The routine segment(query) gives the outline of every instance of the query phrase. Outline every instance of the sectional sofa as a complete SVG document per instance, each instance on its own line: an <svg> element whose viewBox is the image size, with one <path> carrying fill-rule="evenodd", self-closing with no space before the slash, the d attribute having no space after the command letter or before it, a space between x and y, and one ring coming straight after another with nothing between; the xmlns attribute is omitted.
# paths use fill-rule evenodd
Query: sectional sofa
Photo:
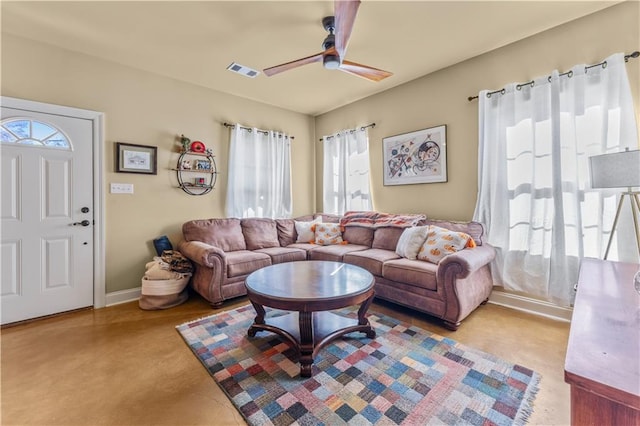
<svg viewBox="0 0 640 426"><path fill-rule="evenodd" d="M193 262L195 269L190 285L216 308L225 301L246 294L244 280L251 272L266 266L283 262L310 260L325 260L343 262L363 267L374 275L376 297L415 309L443 320L446 327L454 331L472 311L488 300L493 286L489 265L495 256L495 249L482 240L484 227L478 222L454 222L428 219L422 215L392 215L374 212L348 212L343 216L321 214L309 215L293 219L229 218L194 220L182 224L183 239L178 246L179 251ZM432 227L470 236L471 247L452 252L435 263L398 254L398 244L404 231L414 227ZM302 233L307 233L313 223L326 223L340 224L340 234L337 241L318 243Z"/></svg>

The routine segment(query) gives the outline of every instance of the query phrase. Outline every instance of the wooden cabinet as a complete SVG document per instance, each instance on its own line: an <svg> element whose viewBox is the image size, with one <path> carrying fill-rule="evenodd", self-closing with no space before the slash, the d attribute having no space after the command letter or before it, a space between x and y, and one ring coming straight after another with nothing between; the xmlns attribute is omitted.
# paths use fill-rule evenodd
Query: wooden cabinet
<svg viewBox="0 0 640 426"><path fill-rule="evenodd" d="M191 195L203 195L209 193L215 186L217 178L217 168L214 156L209 154L186 151L179 156L175 170L179 187L185 192Z"/></svg>
<svg viewBox="0 0 640 426"><path fill-rule="evenodd" d="M573 425L616 425L640 425L640 294L635 290L633 279L635 273L640 269L640 265L586 258L582 260L565 362L565 381L571 386L571 421Z"/></svg>

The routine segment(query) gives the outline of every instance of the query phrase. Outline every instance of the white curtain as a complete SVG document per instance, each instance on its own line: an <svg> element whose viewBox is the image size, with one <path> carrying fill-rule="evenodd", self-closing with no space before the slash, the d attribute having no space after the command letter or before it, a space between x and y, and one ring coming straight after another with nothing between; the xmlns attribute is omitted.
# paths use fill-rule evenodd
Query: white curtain
<svg viewBox="0 0 640 426"><path fill-rule="evenodd" d="M538 296L562 306L569 306L572 302L581 257L601 258L610 234L619 191L611 190L598 190L590 188L588 158L595 155L637 148L638 138L631 93L622 53L606 58L606 64L588 68L584 65L577 65L565 76L556 71L524 85L510 84L501 92L488 97L488 91L479 93L479 180L478 197L474 219L486 224L488 241L498 249L498 255L492 266L494 281L508 289ZM625 253L633 253L634 243L632 226L627 233L621 227L632 222L621 219L614 246L609 258L624 260Z"/></svg>
<svg viewBox="0 0 640 426"><path fill-rule="evenodd" d="M372 209L370 190L370 171L368 135L366 128L357 130L344 130L332 135L323 137L323 212L341 215L350 210L367 211Z"/></svg>
<svg viewBox="0 0 640 426"><path fill-rule="evenodd" d="M249 129L236 123L231 131L226 208L227 217L237 217L241 218L254 217L277 218L290 218L292 212L290 149L290 139L287 135L272 131L265 131L254 128Z"/></svg>

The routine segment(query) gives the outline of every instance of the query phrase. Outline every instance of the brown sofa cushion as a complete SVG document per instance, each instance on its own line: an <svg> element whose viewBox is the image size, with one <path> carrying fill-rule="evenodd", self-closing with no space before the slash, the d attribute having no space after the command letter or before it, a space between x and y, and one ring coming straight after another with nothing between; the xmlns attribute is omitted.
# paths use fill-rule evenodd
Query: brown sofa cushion
<svg viewBox="0 0 640 426"><path fill-rule="evenodd" d="M297 234L295 228L295 223L294 219L275 219L279 243L280 247L285 247L296 242Z"/></svg>
<svg viewBox="0 0 640 426"><path fill-rule="evenodd" d="M271 265L271 257L267 254L255 251L241 250L226 253L227 269L227 276L230 278L249 274L261 268Z"/></svg>
<svg viewBox="0 0 640 426"><path fill-rule="evenodd" d="M241 223L240 219L234 218L227 218L225 219L217 219L195 220L184 223L182 229L183 234L185 241L200 241L210 245L215 246L226 252L241 250L245 250L246 246L244 236L242 232Z"/></svg>
<svg viewBox="0 0 640 426"><path fill-rule="evenodd" d="M278 247L280 246L276 224L274 220L266 218L247 218L241 220L242 234L243 232L247 250L254 250L272 247Z"/></svg>
<svg viewBox="0 0 640 426"><path fill-rule="evenodd" d="M372 228L356 226L346 226L342 235L342 238L350 244L364 245L365 246L371 247L374 237L374 229Z"/></svg>
<svg viewBox="0 0 640 426"><path fill-rule="evenodd" d="M382 267L382 274L386 279L404 283L431 290L437 290L437 286L436 279L438 266L432 263L402 258L401 259L391 260L384 263Z"/></svg>
<svg viewBox="0 0 640 426"><path fill-rule="evenodd" d="M297 261L302 261L306 260L307 256L306 250L296 248L292 247L271 247L257 250L255 251L269 255L273 264Z"/></svg>
<svg viewBox="0 0 640 426"><path fill-rule="evenodd" d="M374 275L378 276L382 276L382 265L387 261L401 258L396 253L388 250L376 249L369 249L367 250L351 252L344 255L343 262L362 267Z"/></svg>
<svg viewBox="0 0 640 426"><path fill-rule="evenodd" d="M383 227L375 230L373 242L371 247L374 248L389 250L396 252L395 251L398 241L404 230L404 228L396 227Z"/></svg>
<svg viewBox="0 0 640 426"><path fill-rule="evenodd" d="M343 260L343 256L347 253L368 249L370 247L350 244L345 245L340 245L318 246L308 252L309 260L318 260L342 262Z"/></svg>

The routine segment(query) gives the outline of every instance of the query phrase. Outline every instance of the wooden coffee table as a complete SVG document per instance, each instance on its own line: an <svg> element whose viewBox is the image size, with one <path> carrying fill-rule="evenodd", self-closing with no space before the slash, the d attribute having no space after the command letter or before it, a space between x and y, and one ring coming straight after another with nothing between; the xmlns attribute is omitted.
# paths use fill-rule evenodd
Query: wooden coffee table
<svg viewBox="0 0 640 426"><path fill-rule="evenodd" d="M321 261L299 261L272 265L258 270L249 275L245 282L249 299L255 308L257 315L248 332L249 337L254 337L258 331L268 331L278 334L298 351L300 363L300 374L304 377L311 377L313 358L323 346L338 337L353 332L364 332L368 338L375 338L376 334L365 315L374 297L374 278L369 272L360 267L337 262ZM328 311L360 304L357 320L344 317ZM265 306L292 312L265 320Z"/></svg>

